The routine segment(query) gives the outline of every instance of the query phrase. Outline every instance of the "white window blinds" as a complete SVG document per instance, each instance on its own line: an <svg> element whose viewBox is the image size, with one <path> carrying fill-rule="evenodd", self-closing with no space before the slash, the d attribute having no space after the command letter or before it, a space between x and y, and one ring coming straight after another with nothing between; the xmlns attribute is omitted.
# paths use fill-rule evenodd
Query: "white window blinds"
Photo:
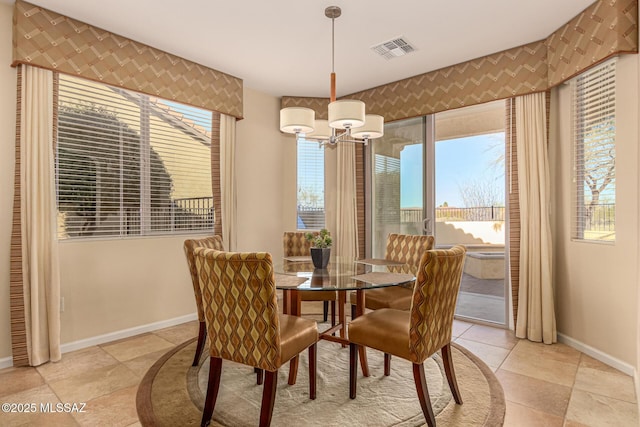
<svg viewBox="0 0 640 427"><path fill-rule="evenodd" d="M615 241L615 189L616 185L615 172L615 142L616 132L615 109L616 63L614 58L582 74L573 80L574 94L573 112L574 116L574 184L572 237L579 240L602 241Z"/></svg>
<svg viewBox="0 0 640 427"><path fill-rule="evenodd" d="M307 141L303 139L299 139L297 145L297 229L321 229L325 227L324 188L324 149L316 142Z"/></svg>
<svg viewBox="0 0 640 427"><path fill-rule="evenodd" d="M211 141L212 112L65 75L60 74L58 112L57 169L58 223L58 238L116 237L180 233L213 228L213 210L211 180Z"/></svg>

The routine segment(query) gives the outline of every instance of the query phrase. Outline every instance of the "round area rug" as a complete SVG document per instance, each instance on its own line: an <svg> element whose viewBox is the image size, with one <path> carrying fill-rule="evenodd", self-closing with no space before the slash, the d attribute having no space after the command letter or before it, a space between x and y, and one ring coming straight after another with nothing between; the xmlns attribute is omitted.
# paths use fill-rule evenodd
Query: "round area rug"
<svg viewBox="0 0 640 427"><path fill-rule="evenodd" d="M367 354L371 377L363 377L359 371L357 398L351 401L348 396L349 349L322 339L318 344L317 399L309 401L307 352L302 352L296 385L287 385L288 363L279 370L277 390L272 422L272 426L324 426L331 425L354 426L423 426L425 422L414 385L411 363L398 358L392 358L390 377L383 376L383 354L368 348ZM142 426L197 426L200 422L208 378L209 357L206 351L198 367L190 367L196 345L194 338L168 352L150 368L140 384L137 395L137 410ZM505 406L503 390L491 369L466 349L453 343L453 357L456 374L463 401L462 405L455 404L448 387L439 353L425 362L425 372L430 395L438 426L501 426L504 420ZM232 427L258 425L263 387L256 385L256 377L251 367L223 360L221 383L211 425Z"/></svg>

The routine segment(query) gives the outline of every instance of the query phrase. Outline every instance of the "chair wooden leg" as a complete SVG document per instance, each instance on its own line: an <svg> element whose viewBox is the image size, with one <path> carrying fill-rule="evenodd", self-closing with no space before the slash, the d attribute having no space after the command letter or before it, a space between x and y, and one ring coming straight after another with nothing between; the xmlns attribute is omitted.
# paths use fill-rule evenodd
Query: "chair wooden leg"
<svg viewBox="0 0 640 427"><path fill-rule="evenodd" d="M360 288L356 290L356 318L365 314L366 301L364 290ZM359 353L361 368L364 377L369 377L369 371L368 362L366 354L366 346L359 346Z"/></svg>
<svg viewBox="0 0 640 427"><path fill-rule="evenodd" d="M463 403L456 379L452 357L450 343L449 343L442 347L441 352L446 375L449 386L455 401L458 405Z"/></svg>
<svg viewBox="0 0 640 427"><path fill-rule="evenodd" d="M210 422L215 406L219 388L221 375L222 359L218 358L210 357L210 367L209 376L204 408L201 423L201 427L207 426Z"/></svg>
<svg viewBox="0 0 640 427"><path fill-rule="evenodd" d="M290 314L291 312L291 292L288 290L283 290L283 299L282 304L283 314Z"/></svg>
<svg viewBox="0 0 640 427"><path fill-rule="evenodd" d="M199 324L199 330L197 344L196 351L192 365L192 366L196 366L199 364L199 360L201 356L205 344L206 338L206 325L204 321L200 321Z"/></svg>
<svg viewBox="0 0 640 427"><path fill-rule="evenodd" d="M254 373L256 373L257 381L257 385L262 385L263 383L264 377L264 373L263 369L258 368L254 368Z"/></svg>
<svg viewBox="0 0 640 427"><path fill-rule="evenodd" d="M345 313L346 295L346 291L342 290L338 292L338 314L339 322L342 326L339 331L340 338L346 339L346 317ZM342 344L342 348L346 348L347 346L346 344Z"/></svg>
<svg viewBox="0 0 640 427"><path fill-rule="evenodd" d="M315 401L316 397L316 384L317 362L317 346L315 343L309 347L308 351L309 355L309 375L310 399Z"/></svg>
<svg viewBox="0 0 640 427"><path fill-rule="evenodd" d="M385 353L384 356L384 374L385 376L389 376L390 375L390 371L391 355L387 353Z"/></svg>
<svg viewBox="0 0 640 427"><path fill-rule="evenodd" d="M323 301L323 322L327 322L328 318L328 311L329 301Z"/></svg>
<svg viewBox="0 0 640 427"><path fill-rule="evenodd" d="M266 427L270 426L271 422L277 387L277 370L273 372L268 370L266 373L265 384L264 386L261 407L259 427Z"/></svg>
<svg viewBox="0 0 640 427"><path fill-rule="evenodd" d="M336 322L336 311L335 313L336 307L336 302L337 301L333 300L331 302L331 325L332 327L335 326Z"/></svg>
<svg viewBox="0 0 640 427"><path fill-rule="evenodd" d="M357 316L356 310L356 306L352 304L351 307L351 318L352 320L356 318Z"/></svg>
<svg viewBox="0 0 640 427"><path fill-rule="evenodd" d="M368 377L370 376L369 372L368 361L366 353L366 347L360 345L358 350L360 361L363 376Z"/></svg>
<svg viewBox="0 0 640 427"><path fill-rule="evenodd" d="M413 363L413 374L417 392L424 416L429 427L435 427L436 423L428 392L424 369L424 365L421 363L419 364Z"/></svg>
<svg viewBox="0 0 640 427"><path fill-rule="evenodd" d="M290 360L289 365L289 371L288 384L293 386L296 382L297 377L298 363L299 358L300 357L296 356Z"/></svg>
<svg viewBox="0 0 640 427"><path fill-rule="evenodd" d="M349 382L349 395L350 399L356 399L357 379L357 374L358 366L357 368L358 360L358 345L350 342L350 347Z"/></svg>

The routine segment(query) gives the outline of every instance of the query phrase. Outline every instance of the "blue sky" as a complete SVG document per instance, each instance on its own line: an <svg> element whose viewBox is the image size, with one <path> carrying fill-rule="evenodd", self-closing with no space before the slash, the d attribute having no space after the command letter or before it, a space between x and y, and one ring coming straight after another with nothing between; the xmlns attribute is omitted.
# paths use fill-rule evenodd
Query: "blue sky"
<svg viewBox="0 0 640 427"><path fill-rule="evenodd" d="M183 114L187 119L192 120L197 124L203 127L208 131L211 131L211 112L209 111L187 105L167 100L160 100L161 102L170 107L174 110Z"/></svg>
<svg viewBox="0 0 640 427"><path fill-rule="evenodd" d="M493 178L504 195L504 164L494 165L495 161L504 154L504 133L497 133L436 142L436 207L446 202L452 207L464 206L460 194L460 186L478 177ZM422 145L410 145L405 147L401 154L401 208L422 207Z"/></svg>

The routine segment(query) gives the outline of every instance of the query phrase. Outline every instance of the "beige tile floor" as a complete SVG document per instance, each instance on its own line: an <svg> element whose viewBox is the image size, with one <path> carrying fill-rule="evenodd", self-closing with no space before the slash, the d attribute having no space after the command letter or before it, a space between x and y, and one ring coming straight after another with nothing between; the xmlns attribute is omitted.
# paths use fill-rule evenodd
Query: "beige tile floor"
<svg viewBox="0 0 640 427"><path fill-rule="evenodd" d="M459 321L454 321L455 341L473 352L494 370L503 387L507 403L505 426L563 426L567 427L590 426L639 426L636 399L632 378L563 344L545 345L517 339L511 331ZM165 352L197 334L197 321L125 339L64 354L60 362L46 364L36 368L8 368L0 371L0 403L35 403L86 402L85 413L0 413L0 426L139 426L135 404L136 388L147 369ZM319 307L310 307L311 311L318 313ZM305 303L302 310L307 311L309 303Z"/></svg>

